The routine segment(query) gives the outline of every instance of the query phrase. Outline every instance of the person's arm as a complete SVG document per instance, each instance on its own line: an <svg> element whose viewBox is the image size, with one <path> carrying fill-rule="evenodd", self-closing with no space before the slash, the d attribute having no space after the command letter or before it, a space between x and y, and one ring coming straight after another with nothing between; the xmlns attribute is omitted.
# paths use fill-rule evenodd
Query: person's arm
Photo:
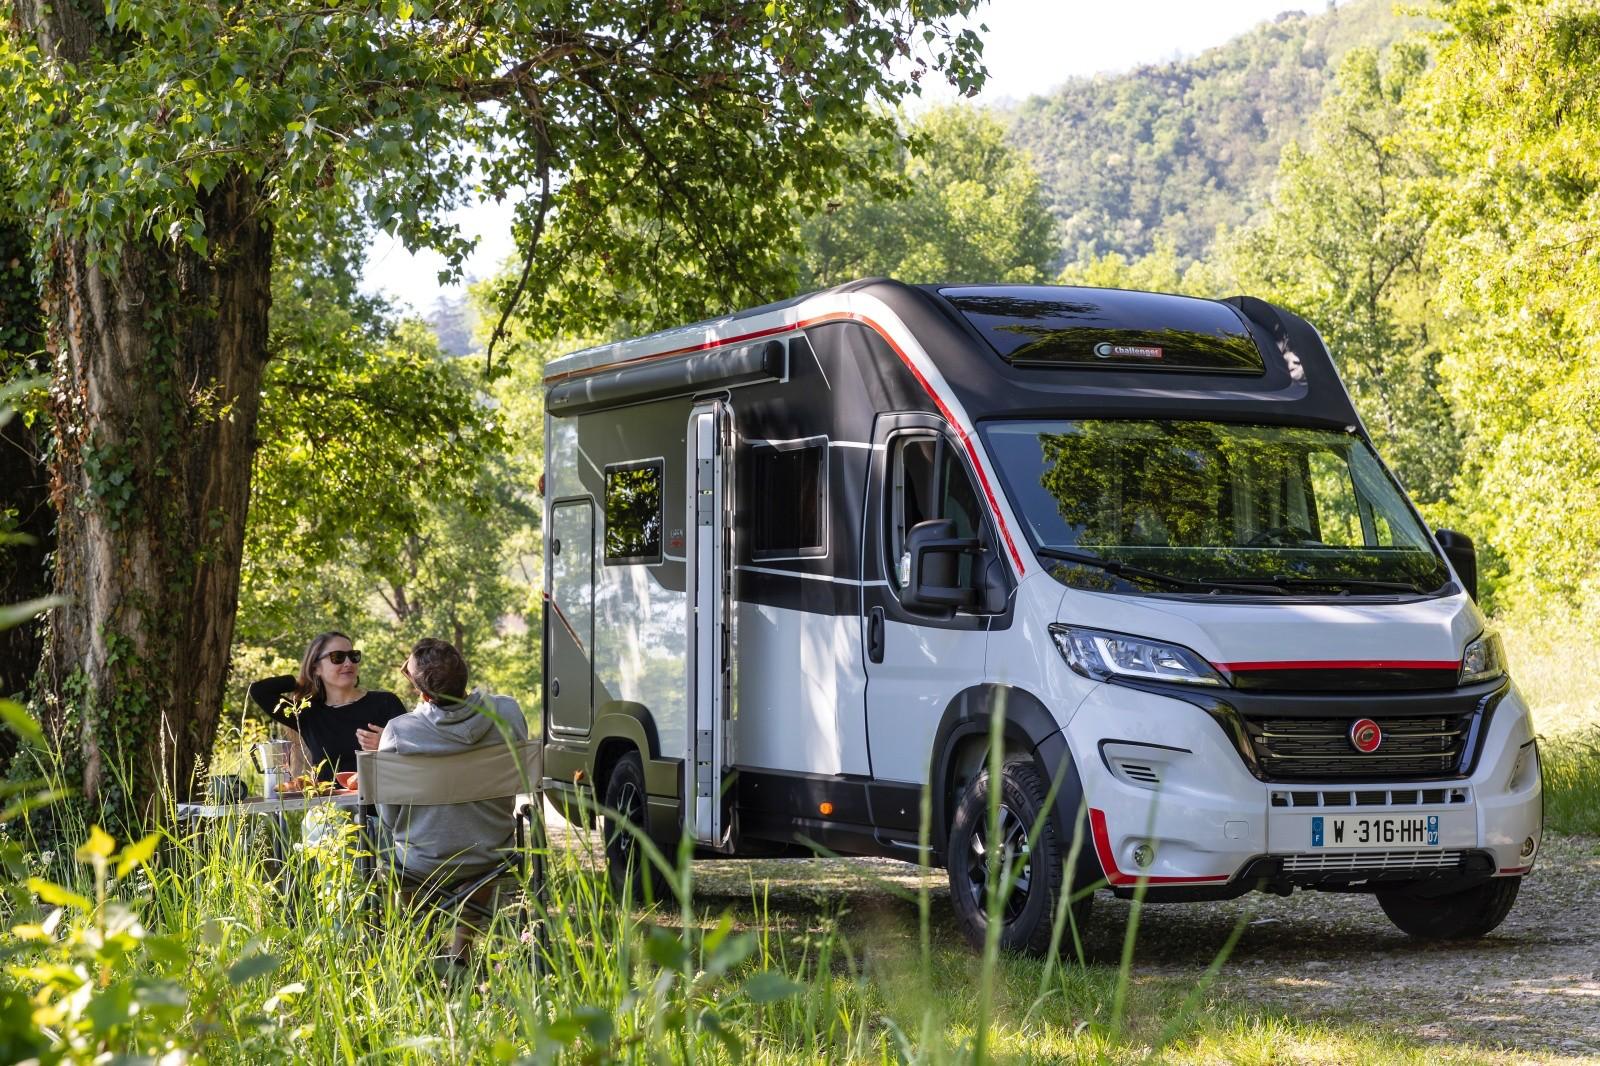
<svg viewBox="0 0 1600 1066"><path fill-rule="evenodd" d="M286 711L285 700L294 690L296 681L292 675L282 675L259 680L249 686L249 698L272 720L298 733L297 719Z"/></svg>
<svg viewBox="0 0 1600 1066"><path fill-rule="evenodd" d="M379 691L372 694L378 698L371 719L365 727L358 727L356 732L358 744L361 750L379 750L379 742L389 722L407 713L399 698L392 693Z"/></svg>

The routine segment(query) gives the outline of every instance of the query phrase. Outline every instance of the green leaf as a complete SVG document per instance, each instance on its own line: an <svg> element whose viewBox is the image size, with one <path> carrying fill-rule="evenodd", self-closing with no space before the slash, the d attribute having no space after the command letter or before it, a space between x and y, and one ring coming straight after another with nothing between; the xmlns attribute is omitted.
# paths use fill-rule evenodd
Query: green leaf
<svg viewBox="0 0 1600 1066"><path fill-rule="evenodd" d="M667 929L657 928L652 930L646 944L646 956L661 968L671 970L682 970L688 962L689 952L679 936Z"/></svg>
<svg viewBox="0 0 1600 1066"><path fill-rule="evenodd" d="M25 742L36 745L44 743L43 733L41 728L24 707L12 701L0 699L0 722L22 737Z"/></svg>
<svg viewBox="0 0 1600 1066"><path fill-rule="evenodd" d="M274 972L281 964L281 960L272 954L263 952L246 957L233 964L226 973L230 984L238 985Z"/></svg>
<svg viewBox="0 0 1600 1066"><path fill-rule="evenodd" d="M154 853L159 842L159 834L151 834L136 843L127 845L120 854L115 874L119 879L125 877L131 870L147 862Z"/></svg>
<svg viewBox="0 0 1600 1066"><path fill-rule="evenodd" d="M34 618L41 613L65 602L61 597L51 596L36 599L19 604L0 607L0 631L12 628Z"/></svg>
<svg viewBox="0 0 1600 1066"><path fill-rule="evenodd" d="M89 839L76 850L76 859L82 862L109 858L115 849L115 840L97 825L91 826Z"/></svg>
<svg viewBox="0 0 1600 1066"><path fill-rule="evenodd" d="M89 899L63 886L35 876L27 879L27 888L46 903L55 906L70 907L86 912L93 908Z"/></svg>
<svg viewBox="0 0 1600 1066"><path fill-rule="evenodd" d="M804 987L784 975L773 971L763 971L755 974L746 980L744 987L745 994L753 1003L770 1003L780 1001L795 995L802 991Z"/></svg>

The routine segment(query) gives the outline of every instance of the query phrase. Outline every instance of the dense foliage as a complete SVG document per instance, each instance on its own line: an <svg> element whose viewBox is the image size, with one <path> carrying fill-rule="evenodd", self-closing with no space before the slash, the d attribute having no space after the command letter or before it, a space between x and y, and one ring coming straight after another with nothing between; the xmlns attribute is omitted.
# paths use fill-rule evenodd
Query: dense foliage
<svg viewBox="0 0 1600 1066"><path fill-rule="evenodd" d="M1012 138L1037 159L1048 203L1061 228L1062 257L1068 261L1115 252L1136 258L1151 252L1164 236L1186 263L1206 253L1218 225L1238 226L1262 205L1281 150L1298 136L1328 88L1334 66L1355 45L1381 46L1399 37L1408 25L1389 0L1354 0L1311 16L1293 10L1193 59L1142 67L1129 73L1073 79L1049 94L1025 101L1014 115Z"/></svg>
<svg viewBox="0 0 1600 1066"><path fill-rule="evenodd" d="M1068 265L1062 280L1180 290L1219 296L1241 291L1274 299L1304 314L1322 330L1369 428L1409 489L1438 523L1462 528L1480 540L1489 604L1546 613L1591 600L1600 568L1600 438L1595 435L1600 283L1595 254L1600 186L1600 67L1596 63L1597 17L1588 4L1529 0L1504 5L1465 0L1436 7L1442 30L1377 50L1358 47L1341 63L1332 93L1279 162L1269 202L1244 225L1222 232L1203 258L1186 269L1169 244L1140 259L1113 253Z"/></svg>
<svg viewBox="0 0 1600 1066"><path fill-rule="evenodd" d="M888 276L910 283L1041 282L1057 251L1053 224L1043 202L1041 182L1026 153L1006 144L1006 127L995 115L970 107L948 107L927 112L906 126L904 142L876 157L882 170L877 180L852 184L840 197L806 220L801 230L805 249L800 271L801 288L818 288L870 276Z"/></svg>

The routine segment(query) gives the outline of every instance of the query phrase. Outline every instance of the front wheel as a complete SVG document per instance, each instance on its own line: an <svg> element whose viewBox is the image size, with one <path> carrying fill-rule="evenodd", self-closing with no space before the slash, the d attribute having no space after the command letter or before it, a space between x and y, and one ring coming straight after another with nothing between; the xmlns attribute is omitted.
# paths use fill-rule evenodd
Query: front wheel
<svg viewBox="0 0 1600 1066"><path fill-rule="evenodd" d="M1445 895L1424 897L1402 890L1377 893L1378 902L1391 921L1406 934L1424 940L1462 940L1482 937L1498 927L1510 912L1518 894L1522 877L1502 877L1491 879L1467 889Z"/></svg>
<svg viewBox="0 0 1600 1066"><path fill-rule="evenodd" d="M1066 853L1053 818L1044 815L1047 788L1031 757L1007 758L1001 769L997 834L990 841L990 777L985 769L962 789L952 824L946 857L954 909L959 926L970 943L979 950L984 948L988 926L991 865L998 864L998 876L1012 880L1009 891L997 880L995 886L1002 894L998 915L1002 924L999 942L1003 950L1043 956L1050 948L1054 918L1061 898ZM1087 920L1093 896L1086 894L1069 908L1068 917L1081 931ZM1062 930L1060 945L1072 944L1070 930ZM1087 886L1072 885L1074 896Z"/></svg>

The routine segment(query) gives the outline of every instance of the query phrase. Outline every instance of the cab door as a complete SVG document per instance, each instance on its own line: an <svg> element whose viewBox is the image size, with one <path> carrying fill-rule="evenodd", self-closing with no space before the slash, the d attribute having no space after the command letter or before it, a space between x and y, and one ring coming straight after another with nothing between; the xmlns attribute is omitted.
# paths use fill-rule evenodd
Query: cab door
<svg viewBox="0 0 1600 1066"><path fill-rule="evenodd" d="M933 743L944 711L961 691L982 680L989 626L988 616L967 610L919 611L905 607L901 595L908 578L909 558L904 551L905 534L919 522L935 519L952 520L958 537L984 537L985 517L965 459L941 419L928 415L880 415L875 432L863 552L863 635L867 680L865 700L872 776L881 780L920 784L925 781ZM960 580L972 585L976 555L961 560Z"/></svg>
<svg viewBox="0 0 1600 1066"><path fill-rule="evenodd" d="M721 400L696 405L691 412L687 436L688 444L686 576L689 599L688 686L689 714L683 788L685 825L696 842L713 847L723 846L727 724L731 698L732 636L730 627L732 538L731 477L731 411Z"/></svg>

